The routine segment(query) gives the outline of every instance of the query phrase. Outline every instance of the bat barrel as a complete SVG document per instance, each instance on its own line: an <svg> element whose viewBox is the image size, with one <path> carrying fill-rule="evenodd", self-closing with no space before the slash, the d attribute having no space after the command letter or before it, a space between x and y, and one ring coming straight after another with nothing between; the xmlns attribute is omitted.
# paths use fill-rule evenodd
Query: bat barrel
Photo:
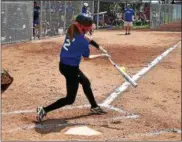
<svg viewBox="0 0 182 142"><path fill-rule="evenodd" d="M132 86L136 88L137 86L137 84L127 73L123 72L120 70L120 72L123 76Z"/></svg>
<svg viewBox="0 0 182 142"><path fill-rule="evenodd" d="M132 86L136 88L137 87L137 83L125 72L121 70L119 66L115 63L114 64L114 60L113 62L111 58L108 58L111 63L117 68L122 75Z"/></svg>

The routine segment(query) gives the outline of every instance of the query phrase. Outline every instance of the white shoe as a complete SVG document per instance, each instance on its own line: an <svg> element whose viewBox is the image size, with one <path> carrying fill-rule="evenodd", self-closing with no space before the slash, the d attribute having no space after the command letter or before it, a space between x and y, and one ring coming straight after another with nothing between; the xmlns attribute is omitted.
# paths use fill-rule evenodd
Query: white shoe
<svg viewBox="0 0 182 142"><path fill-rule="evenodd" d="M36 112L37 110L37 116L36 117L37 121L41 122L46 115L46 113L43 107L41 106L42 107L37 107L37 108Z"/></svg>
<svg viewBox="0 0 182 142"><path fill-rule="evenodd" d="M92 108L90 110L92 114L100 114L98 115L102 114L105 114L106 113L99 105L98 107Z"/></svg>

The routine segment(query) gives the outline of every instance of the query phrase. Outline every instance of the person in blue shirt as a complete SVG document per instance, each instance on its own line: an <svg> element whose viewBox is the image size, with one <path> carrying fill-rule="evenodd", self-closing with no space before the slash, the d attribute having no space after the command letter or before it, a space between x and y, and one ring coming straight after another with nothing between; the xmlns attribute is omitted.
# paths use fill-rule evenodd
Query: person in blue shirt
<svg viewBox="0 0 182 142"><path fill-rule="evenodd" d="M88 9L89 6L88 3L84 3L82 9L81 13L86 16L88 16L92 17L92 14ZM91 37L94 31L92 28L89 32L89 33Z"/></svg>
<svg viewBox="0 0 182 142"><path fill-rule="evenodd" d="M84 3L82 9L82 14L87 14L88 3Z"/></svg>
<svg viewBox="0 0 182 142"><path fill-rule="evenodd" d="M88 7L88 3L84 3L82 9L81 13L86 16L91 16L91 13L88 9L89 5Z"/></svg>
<svg viewBox="0 0 182 142"><path fill-rule="evenodd" d="M67 93L66 97L62 98L58 100L52 104L45 107L42 106L37 108L37 117L36 117L38 121L42 121L45 116L49 112L62 107L66 105L69 105L74 103L77 93L79 85L79 82L82 86L84 92L91 105L91 107L90 111L95 114L102 114L106 113L101 108L96 102L91 88L91 84L89 80L86 76L80 69L79 67L82 57L84 57L84 59L91 59L99 57L109 57L106 50L100 46L95 41L91 40L87 37L85 37L85 34L91 29L93 25L93 21L92 18L82 15L78 15L75 20L73 24L71 24L67 31L66 37L61 49L60 56L59 70L61 74L65 77L66 81ZM103 54L95 55L90 55L89 43L95 47L100 50L102 50Z"/></svg>
<svg viewBox="0 0 182 142"><path fill-rule="evenodd" d="M38 31L39 29L39 18L40 12L40 8L37 3L38 2L34 2L34 7L33 20L33 35L35 38L35 29L36 27ZM38 37L39 39L39 34Z"/></svg>
<svg viewBox="0 0 182 142"><path fill-rule="evenodd" d="M127 8L123 11L124 15L124 23L125 31L126 31L125 35L130 35L131 33L130 34L131 28L133 25L132 21L133 23L134 10L132 9L130 4L127 4Z"/></svg>

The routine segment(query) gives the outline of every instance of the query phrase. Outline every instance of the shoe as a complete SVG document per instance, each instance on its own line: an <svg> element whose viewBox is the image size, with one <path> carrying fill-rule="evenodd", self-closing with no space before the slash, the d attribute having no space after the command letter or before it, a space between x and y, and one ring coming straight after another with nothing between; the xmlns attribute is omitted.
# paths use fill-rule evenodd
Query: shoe
<svg viewBox="0 0 182 142"><path fill-rule="evenodd" d="M46 115L46 113L43 107L41 106L42 107L38 107L36 111L37 111L37 115L36 118L38 122L41 122Z"/></svg>
<svg viewBox="0 0 182 142"><path fill-rule="evenodd" d="M92 114L105 114L106 112L102 109L101 108L99 105L98 107L92 108L90 110Z"/></svg>
<svg viewBox="0 0 182 142"><path fill-rule="evenodd" d="M131 33L128 33L129 36Z"/></svg>
<svg viewBox="0 0 182 142"><path fill-rule="evenodd" d="M126 36L128 33L125 33Z"/></svg>

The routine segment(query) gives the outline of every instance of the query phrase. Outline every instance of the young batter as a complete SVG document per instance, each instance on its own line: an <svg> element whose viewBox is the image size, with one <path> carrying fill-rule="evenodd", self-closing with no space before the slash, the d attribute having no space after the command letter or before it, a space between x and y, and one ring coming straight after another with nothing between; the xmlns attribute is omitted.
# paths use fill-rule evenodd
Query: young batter
<svg viewBox="0 0 182 142"><path fill-rule="evenodd" d="M95 100L91 87L91 84L89 80L85 75L79 68L79 65L82 57L89 59L99 57L97 56L88 56L90 55L89 44L90 44L101 50L106 53L106 51L96 43L96 42L85 37L85 33L86 33L91 30L93 25L93 21L91 18L84 15L78 15L74 23L68 28L66 37L61 49L60 56L59 70L61 74L65 77L66 81L67 93L66 97L60 99L55 102L49 106L43 107L42 106L37 108L37 120L41 122L48 112L49 112L62 107L66 105L69 105L74 103L77 93L79 85L79 82L82 86L84 92L91 105L91 107L90 111L95 114L101 114L105 113L98 105ZM100 56L104 57L102 56L108 57L107 53Z"/></svg>

